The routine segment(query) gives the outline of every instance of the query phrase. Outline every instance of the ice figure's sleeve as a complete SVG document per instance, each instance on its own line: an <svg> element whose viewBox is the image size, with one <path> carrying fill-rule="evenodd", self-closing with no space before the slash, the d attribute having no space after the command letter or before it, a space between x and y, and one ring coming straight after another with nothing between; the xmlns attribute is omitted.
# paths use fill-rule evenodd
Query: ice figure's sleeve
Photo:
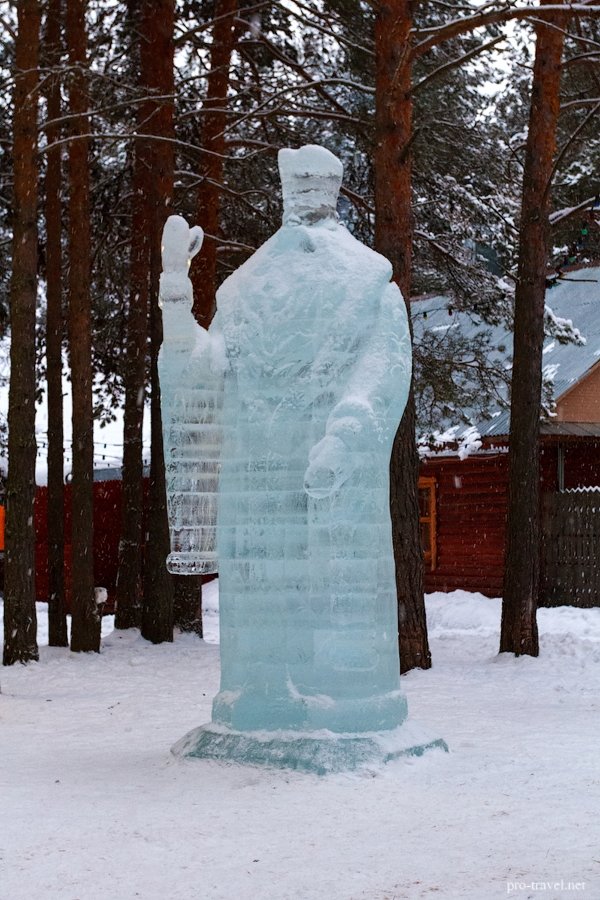
<svg viewBox="0 0 600 900"><path fill-rule="evenodd" d="M222 435L222 409L224 376L221 360L219 331L216 323L208 332L202 329L194 351L181 374L178 385L174 392L170 420L165 430L165 451L167 491L171 544L171 552L167 561L168 570L179 575L217 572L216 532L218 489Z"/></svg>
<svg viewBox="0 0 600 900"><path fill-rule="evenodd" d="M341 397L328 417L324 437L311 449L305 479L305 488L308 494L316 498L328 496L344 483L358 464L360 456L372 448L391 443L405 407L410 385L412 366L410 333L405 305L398 287L390 282L383 292L376 317L367 338L361 348Z"/></svg>
<svg viewBox="0 0 600 900"><path fill-rule="evenodd" d="M216 513L222 424L221 419L223 387L222 343L217 322L207 331L197 324L191 311L192 288L186 272L162 272L160 289L164 336L159 358L159 368L171 551L167 561L168 570L177 574L197 574L217 571L216 556Z"/></svg>

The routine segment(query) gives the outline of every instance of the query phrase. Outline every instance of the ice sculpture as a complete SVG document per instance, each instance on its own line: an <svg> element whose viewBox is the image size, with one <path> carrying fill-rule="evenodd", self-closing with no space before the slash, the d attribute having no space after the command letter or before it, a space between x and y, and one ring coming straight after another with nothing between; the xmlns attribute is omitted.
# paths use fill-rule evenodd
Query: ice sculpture
<svg viewBox="0 0 600 900"><path fill-rule="evenodd" d="M217 313L207 333L193 321L187 269L193 237L182 219L171 216L164 229L165 264L176 265L177 276L166 269L161 285L164 326L161 372L172 550L168 563L172 572L215 572L218 558L221 628L221 688L213 703L213 722L192 731L173 750L184 755L270 763L324 772L421 751L433 743L406 722L406 701L400 689L394 572L389 511L389 460L393 438L405 405L411 376L411 348L405 308L388 261L357 241L337 220L336 203L342 175L341 161L323 147L308 146L278 154L284 201L283 227L223 284L217 293Z"/></svg>
<svg viewBox="0 0 600 900"><path fill-rule="evenodd" d="M188 272L191 261L202 245L203 233L199 226L190 229L182 216L169 217L163 232L162 245L163 270L160 281L160 293L165 341L160 351L158 363L161 394L171 545L167 566L172 573L195 574L216 572L216 525L218 474L222 439L223 357L214 365L215 339L197 324L191 310L193 298Z"/></svg>

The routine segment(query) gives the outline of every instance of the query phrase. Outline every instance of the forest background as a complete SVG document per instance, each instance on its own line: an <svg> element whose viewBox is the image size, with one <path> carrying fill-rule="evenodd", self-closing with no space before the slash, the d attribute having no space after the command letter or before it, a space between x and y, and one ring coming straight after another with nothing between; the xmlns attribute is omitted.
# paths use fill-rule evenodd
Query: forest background
<svg viewBox="0 0 600 900"><path fill-rule="evenodd" d="M213 315L216 289L281 223L276 157L280 147L320 142L342 158L345 171L339 214L356 237L387 255L406 299L433 293L490 323L504 322L511 329L520 297L561 340L575 339L568 327L543 312L547 264L564 258L580 234L580 218L597 198L600 145L594 118L600 109L600 5L549 3L331 0L264 2L169 0L0 0L0 74L5 88L0 97L0 319L10 360L4 662L36 660L33 507L37 440L48 457L50 643L68 643L64 602L64 471L63 373L72 382L72 446L65 449L73 483L72 650L99 650L100 626L93 582L93 421L109 421L123 409L123 493L116 627L137 627L152 641L172 640L173 625L200 631L198 581L169 577L164 564L168 539L156 357L161 339L158 287L161 230L167 215L175 210L206 230L205 244L192 269L196 317L206 327ZM414 347L414 392L393 450L391 491L403 670L430 664L424 611L417 497L417 433L424 441L449 419L459 424L467 407L484 412L511 374L491 362L485 331L474 345L456 333L442 342L423 329ZM517 560L524 576L505 596L503 650L537 653L535 626L536 567ZM152 442L148 535L143 536L142 420L150 413ZM521 508L509 512L509 533L536 532L531 496L520 483ZM49 433L35 436L35 404L46 393ZM535 375L530 388L539 408L541 364L535 353L528 361ZM541 353L539 318L525 326ZM533 421L522 443L531 454L536 439ZM551 384L542 398L551 409Z"/></svg>

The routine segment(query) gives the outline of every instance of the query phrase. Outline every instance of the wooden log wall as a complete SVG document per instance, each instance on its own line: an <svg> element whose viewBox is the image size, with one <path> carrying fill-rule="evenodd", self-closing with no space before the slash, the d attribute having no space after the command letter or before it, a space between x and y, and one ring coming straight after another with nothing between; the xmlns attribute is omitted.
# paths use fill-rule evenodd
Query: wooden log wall
<svg viewBox="0 0 600 900"><path fill-rule="evenodd" d="M572 441L564 444L564 486L566 490L586 486L600 485L600 444L597 440L588 439L584 441Z"/></svg>
<svg viewBox="0 0 600 900"><path fill-rule="evenodd" d="M453 456L428 459L422 466L422 475L435 477L437 510L437 564L435 570L425 572L425 591L449 591L460 588L472 591L479 591L489 596L499 596L502 585L504 554L504 533L506 520L508 470L508 455L470 456L466 461Z"/></svg>

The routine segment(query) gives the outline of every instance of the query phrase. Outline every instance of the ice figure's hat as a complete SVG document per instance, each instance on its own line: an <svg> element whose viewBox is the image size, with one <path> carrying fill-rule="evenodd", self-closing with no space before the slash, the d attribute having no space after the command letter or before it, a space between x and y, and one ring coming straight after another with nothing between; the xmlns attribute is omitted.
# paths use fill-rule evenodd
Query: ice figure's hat
<svg viewBox="0 0 600 900"><path fill-rule="evenodd" d="M335 217L337 198L342 179L343 167L339 159L326 148L316 145L306 145L297 150L283 149L278 152L278 163L282 185L284 212L283 218L284 224L295 220L307 223L315 222L328 217Z"/></svg>

